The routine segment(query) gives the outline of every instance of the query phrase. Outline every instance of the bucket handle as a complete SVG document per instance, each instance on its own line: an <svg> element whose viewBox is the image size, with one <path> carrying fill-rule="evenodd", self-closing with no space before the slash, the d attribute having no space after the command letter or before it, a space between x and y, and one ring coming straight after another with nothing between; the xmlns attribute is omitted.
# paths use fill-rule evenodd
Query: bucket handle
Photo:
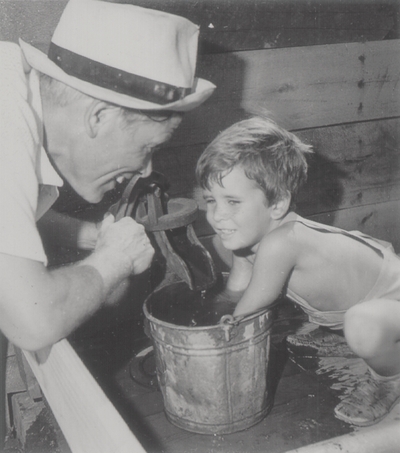
<svg viewBox="0 0 400 453"><path fill-rule="evenodd" d="M220 320L219 323L224 331L226 340L228 343L231 339L231 332L234 326L237 326L239 323L243 318L244 317L234 318L232 315L228 314L227 315L223 315Z"/></svg>

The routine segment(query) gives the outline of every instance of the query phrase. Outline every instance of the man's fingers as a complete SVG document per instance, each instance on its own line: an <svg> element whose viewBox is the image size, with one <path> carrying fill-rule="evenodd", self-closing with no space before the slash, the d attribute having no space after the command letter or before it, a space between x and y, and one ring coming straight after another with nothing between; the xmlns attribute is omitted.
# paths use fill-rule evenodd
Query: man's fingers
<svg viewBox="0 0 400 453"><path fill-rule="evenodd" d="M104 218L101 224L100 231L102 231L102 232L112 224L114 223L115 219L115 218L111 213L107 213Z"/></svg>

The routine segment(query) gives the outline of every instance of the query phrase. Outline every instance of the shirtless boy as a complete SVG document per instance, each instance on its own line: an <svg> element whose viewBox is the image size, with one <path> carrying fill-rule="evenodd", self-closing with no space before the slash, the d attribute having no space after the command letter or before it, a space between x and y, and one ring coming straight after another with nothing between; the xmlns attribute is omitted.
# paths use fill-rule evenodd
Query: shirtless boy
<svg viewBox="0 0 400 453"><path fill-rule="evenodd" d="M266 118L255 117L235 124L221 133L207 148L198 161L196 175L203 192L207 208L207 219L225 248L233 253L232 266L227 284L227 292L232 296L240 294L234 315L243 316L261 309L273 303L283 292L302 307L313 323L335 329L342 329L349 348L368 365L368 378L362 383L335 408L335 415L346 422L362 426L371 425L384 417L400 397L400 260L389 245L357 232L350 232L306 220L293 211L296 194L307 176L307 155L311 153L311 147L304 144L294 135Z"/></svg>

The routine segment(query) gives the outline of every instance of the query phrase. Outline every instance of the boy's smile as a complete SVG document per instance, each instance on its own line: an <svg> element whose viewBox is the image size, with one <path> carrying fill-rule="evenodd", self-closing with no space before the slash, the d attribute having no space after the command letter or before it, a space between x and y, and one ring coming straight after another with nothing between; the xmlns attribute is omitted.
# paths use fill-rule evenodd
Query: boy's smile
<svg viewBox="0 0 400 453"><path fill-rule="evenodd" d="M261 239L269 232L272 225L271 213L272 207L269 206L264 193L254 181L248 178L240 167L235 167L231 172L222 178L222 186L215 182L210 184L210 190L205 189L203 193L207 208L207 220L221 239L222 243L227 249L236 250L250 247L255 252Z"/></svg>

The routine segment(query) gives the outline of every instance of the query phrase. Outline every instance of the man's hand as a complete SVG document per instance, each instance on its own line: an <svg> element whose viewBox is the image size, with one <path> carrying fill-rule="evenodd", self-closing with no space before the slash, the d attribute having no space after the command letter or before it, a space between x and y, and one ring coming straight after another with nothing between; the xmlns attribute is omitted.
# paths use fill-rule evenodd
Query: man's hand
<svg viewBox="0 0 400 453"><path fill-rule="evenodd" d="M137 275L145 271L150 265L154 254L154 250L146 234L144 227L136 222L131 217L126 217L115 223L114 216L108 215L102 223L100 228L96 246L93 254L82 262L82 264L89 264L96 268L102 277L106 287L111 289L125 278L132 274Z"/></svg>

